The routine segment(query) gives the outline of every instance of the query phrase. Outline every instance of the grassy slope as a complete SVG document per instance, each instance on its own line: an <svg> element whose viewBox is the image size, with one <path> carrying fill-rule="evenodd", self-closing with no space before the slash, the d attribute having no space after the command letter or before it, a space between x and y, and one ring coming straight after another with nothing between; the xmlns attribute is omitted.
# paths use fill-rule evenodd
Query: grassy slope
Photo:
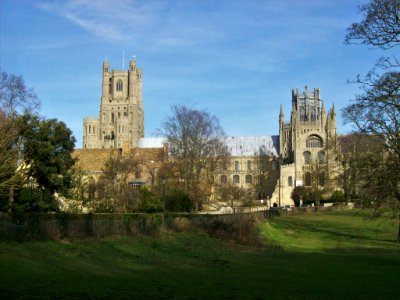
<svg viewBox="0 0 400 300"><path fill-rule="evenodd" d="M365 220L361 217L338 213L334 214L314 214L299 216L287 216L261 224L261 234L267 243L265 247L252 248L229 245L199 233L166 233L157 239L149 237L111 239L107 240L89 240L70 242L3 242L0 247L0 295L6 298L52 297L69 298L104 298L211 299L324 298L397 298L398 280L400 276L400 246L392 242L396 224L387 219Z"/></svg>

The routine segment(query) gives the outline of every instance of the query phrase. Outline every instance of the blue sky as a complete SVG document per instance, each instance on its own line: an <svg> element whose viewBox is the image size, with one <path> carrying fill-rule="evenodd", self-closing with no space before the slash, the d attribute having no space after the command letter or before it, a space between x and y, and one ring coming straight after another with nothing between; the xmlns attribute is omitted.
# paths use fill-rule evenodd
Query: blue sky
<svg viewBox="0 0 400 300"><path fill-rule="evenodd" d="M358 86L346 81L367 72L379 56L387 53L358 45L345 46L343 42L347 26L361 19L357 6L366 2L357 0L259 0L195 0L154 1L116 0L0 0L1 7L0 67L8 73L23 75L27 85L34 88L42 104L40 114L48 118L56 118L63 121L72 129L77 141L76 148L82 147L82 124L84 116L98 116L100 103L102 61L107 58L113 69L122 69L122 53L125 52L125 66L133 54L143 71L143 98L145 114L145 137L153 136L164 118L170 114L170 105L177 103L186 103L207 111L219 117L227 135L278 135L278 117L280 103L284 108L286 119L290 116L292 88L319 87L326 107L331 107L334 101L338 114L338 133L345 133L351 131L351 126L342 124L340 109L348 104L359 91Z"/></svg>

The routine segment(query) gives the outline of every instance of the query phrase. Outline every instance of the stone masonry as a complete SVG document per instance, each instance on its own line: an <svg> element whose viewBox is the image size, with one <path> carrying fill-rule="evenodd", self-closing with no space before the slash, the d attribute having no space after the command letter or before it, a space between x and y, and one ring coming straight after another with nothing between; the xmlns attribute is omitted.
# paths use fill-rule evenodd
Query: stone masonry
<svg viewBox="0 0 400 300"><path fill-rule="evenodd" d="M142 71L136 67L136 61L132 59L129 63L129 70L110 70L110 66L107 61L103 62L102 79L102 94L99 118L85 117L83 127L83 149L98 149L121 148L126 142L132 147L138 147L139 139L144 137L144 116L142 100Z"/></svg>

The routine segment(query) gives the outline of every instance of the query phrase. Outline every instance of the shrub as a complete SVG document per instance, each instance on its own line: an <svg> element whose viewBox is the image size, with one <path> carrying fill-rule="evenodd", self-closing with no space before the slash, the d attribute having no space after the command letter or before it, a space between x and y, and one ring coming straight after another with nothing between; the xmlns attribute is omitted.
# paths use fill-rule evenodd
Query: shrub
<svg viewBox="0 0 400 300"><path fill-rule="evenodd" d="M341 191L337 191L333 192L333 193L331 197L331 201L335 203L338 202L344 202L345 200L345 196L343 192Z"/></svg>
<svg viewBox="0 0 400 300"><path fill-rule="evenodd" d="M165 200L165 204L166 210L174 212L188 212L193 211L195 207L193 202L189 197L189 196L182 191L177 189L170 191L167 196L166 194Z"/></svg>
<svg viewBox="0 0 400 300"><path fill-rule="evenodd" d="M304 200L303 201L303 204L310 204L312 203L319 204L321 199L322 199L322 193L320 190L316 190L309 188L308 188L301 186L297 186L292 192L292 193L291 197L294 202L296 206L300 206L300 199Z"/></svg>
<svg viewBox="0 0 400 300"><path fill-rule="evenodd" d="M28 188L23 188L16 192L12 209L15 212L40 212L57 211L57 205L55 201L54 197L48 189Z"/></svg>
<svg viewBox="0 0 400 300"><path fill-rule="evenodd" d="M160 198L152 192L150 191L145 187L144 187L140 190L138 207L137 208L139 212L144 212L148 213L161 212L163 209L162 202Z"/></svg>
<svg viewBox="0 0 400 300"><path fill-rule="evenodd" d="M319 190L314 190L310 188L306 188L306 192L304 200L304 204L311 204L313 203L318 205L319 204L322 197L322 192Z"/></svg>

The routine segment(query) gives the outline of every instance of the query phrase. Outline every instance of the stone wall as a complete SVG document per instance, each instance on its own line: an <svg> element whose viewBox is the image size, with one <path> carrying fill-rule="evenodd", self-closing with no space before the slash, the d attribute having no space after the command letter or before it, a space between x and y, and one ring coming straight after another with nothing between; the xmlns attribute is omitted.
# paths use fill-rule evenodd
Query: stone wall
<svg viewBox="0 0 400 300"><path fill-rule="evenodd" d="M166 147L162 148L144 148L146 149L125 147L121 149L77 149L73 152L72 156L77 159L76 166L82 170L86 174L96 179L101 175L108 159L112 157L117 157L117 155L129 156L140 161L141 167L140 178L136 178L146 183L150 183L151 179L151 172L154 174L162 165L165 160L168 159L168 150Z"/></svg>

